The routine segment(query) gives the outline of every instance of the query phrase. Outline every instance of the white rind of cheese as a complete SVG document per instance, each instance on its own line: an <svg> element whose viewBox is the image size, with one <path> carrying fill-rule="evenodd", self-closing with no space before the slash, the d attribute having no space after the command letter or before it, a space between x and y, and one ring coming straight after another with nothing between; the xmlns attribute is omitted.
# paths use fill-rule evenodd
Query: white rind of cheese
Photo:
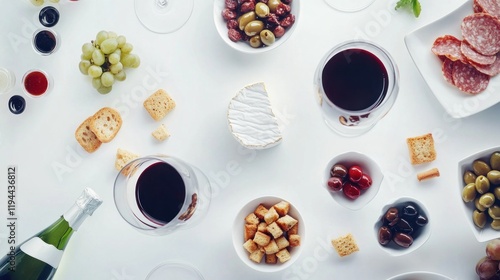
<svg viewBox="0 0 500 280"><path fill-rule="evenodd" d="M282 136L277 119L273 113L270 101L264 83L260 82L247 86L240 90L234 98L230 101L227 115L229 124L229 128L234 137L245 147L251 149L265 149L273 147L282 141Z"/></svg>

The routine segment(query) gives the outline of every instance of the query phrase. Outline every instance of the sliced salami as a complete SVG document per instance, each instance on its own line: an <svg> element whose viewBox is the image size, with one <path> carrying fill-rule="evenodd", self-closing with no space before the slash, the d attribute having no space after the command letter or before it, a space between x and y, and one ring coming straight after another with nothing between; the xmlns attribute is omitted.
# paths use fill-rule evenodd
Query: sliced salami
<svg viewBox="0 0 500 280"><path fill-rule="evenodd" d="M465 17L462 22L461 29L463 37L471 46L474 49L478 52L486 56L495 54L500 51L500 22L492 15L485 13L475 13Z"/></svg>
<svg viewBox="0 0 500 280"><path fill-rule="evenodd" d="M455 62L449 59L444 59L442 63L442 74L446 81L453 85L455 85L454 81L453 80L453 65Z"/></svg>
<svg viewBox="0 0 500 280"><path fill-rule="evenodd" d="M500 3L496 0L474 0L473 7L475 13L477 9L478 10L477 12L487 13L498 18L500 17Z"/></svg>
<svg viewBox="0 0 500 280"><path fill-rule="evenodd" d="M489 84L490 76L482 73L477 70L471 65L465 63L459 62L453 63L452 76L453 81L456 87L462 91L466 93L473 94L477 94L485 90Z"/></svg>
<svg viewBox="0 0 500 280"><path fill-rule="evenodd" d="M489 65L481 65L471 62L472 67L473 66L480 72L490 76L495 76L499 74L500 74L500 53L496 55L496 60L493 64Z"/></svg>
<svg viewBox="0 0 500 280"><path fill-rule="evenodd" d="M494 63L496 61L497 57L496 55L486 56L479 53L474 50L466 41L462 41L461 46L461 50L462 54L466 59L467 61L472 63L476 65L490 65Z"/></svg>
<svg viewBox="0 0 500 280"><path fill-rule="evenodd" d="M439 37L435 40L431 49L433 53L439 56L443 56L453 61L462 60L463 58L461 50L461 40L451 35L445 35Z"/></svg>

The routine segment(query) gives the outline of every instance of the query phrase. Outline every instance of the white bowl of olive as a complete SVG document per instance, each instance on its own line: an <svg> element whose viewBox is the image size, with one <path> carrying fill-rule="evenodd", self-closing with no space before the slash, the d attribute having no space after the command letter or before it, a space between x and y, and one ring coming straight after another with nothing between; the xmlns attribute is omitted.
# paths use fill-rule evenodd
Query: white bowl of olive
<svg viewBox="0 0 500 280"><path fill-rule="evenodd" d="M458 165L458 177L459 187L457 188L461 198L464 212L467 220L476 238L480 242L485 242L496 238L500 238L500 147L492 147L476 153L461 160Z"/></svg>
<svg viewBox="0 0 500 280"><path fill-rule="evenodd" d="M214 0L213 15L216 28L221 38L231 47L239 51L246 53L260 53L274 49L281 45L291 36L299 18L300 4L300 0Z"/></svg>

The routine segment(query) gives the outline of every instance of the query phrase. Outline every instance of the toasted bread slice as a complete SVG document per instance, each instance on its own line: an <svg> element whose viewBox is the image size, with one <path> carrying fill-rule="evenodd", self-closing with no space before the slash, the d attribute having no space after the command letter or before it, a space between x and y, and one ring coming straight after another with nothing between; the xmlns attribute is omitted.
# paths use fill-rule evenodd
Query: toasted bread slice
<svg viewBox="0 0 500 280"><path fill-rule="evenodd" d="M407 143L409 151L410 158L411 164L415 165L418 164L434 161L436 158L436 154L433 137L431 133L427 133L427 134L415 137L407 138Z"/></svg>
<svg viewBox="0 0 500 280"><path fill-rule="evenodd" d="M154 120L158 121L162 119L171 111L175 108L176 104L174 100L169 96L165 90L159 89L151 95L144 101L143 106Z"/></svg>
<svg viewBox="0 0 500 280"><path fill-rule="evenodd" d="M104 107L98 111L92 116L89 127L99 140L104 143L107 143L114 139L114 138L120 129L122 125L122 119L118 111L112 108L108 107Z"/></svg>
<svg viewBox="0 0 500 280"><path fill-rule="evenodd" d="M88 117L84 122L82 122L75 132L75 138L85 151L91 153L98 149L101 145L102 143L92 131L90 128L90 124L92 117Z"/></svg>

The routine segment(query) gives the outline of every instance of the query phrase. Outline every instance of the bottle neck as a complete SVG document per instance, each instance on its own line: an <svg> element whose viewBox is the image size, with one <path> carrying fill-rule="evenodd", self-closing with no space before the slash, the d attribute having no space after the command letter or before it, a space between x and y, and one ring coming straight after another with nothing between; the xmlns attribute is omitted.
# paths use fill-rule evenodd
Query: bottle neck
<svg viewBox="0 0 500 280"><path fill-rule="evenodd" d="M72 235L80 226L83 222L88 216L77 204L74 204L67 212L51 225L37 235L45 242L54 246L60 250L64 250L70 239Z"/></svg>

